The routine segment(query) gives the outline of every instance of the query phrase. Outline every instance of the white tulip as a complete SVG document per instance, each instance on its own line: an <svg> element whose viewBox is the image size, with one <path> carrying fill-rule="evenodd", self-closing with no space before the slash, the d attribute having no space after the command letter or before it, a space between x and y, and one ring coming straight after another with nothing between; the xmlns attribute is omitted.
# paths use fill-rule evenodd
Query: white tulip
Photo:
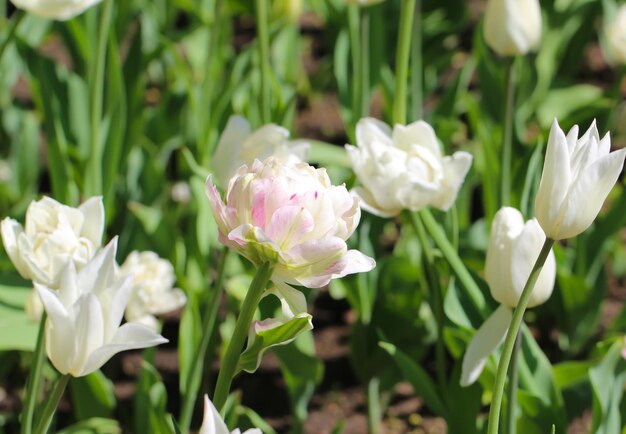
<svg viewBox="0 0 626 434"><path fill-rule="evenodd" d="M120 274L132 277L132 289L131 296L126 307L125 316L128 321L137 321L149 326L155 330L157 322L155 316L175 310L183 306L187 300L183 291L174 287L175 276L172 264L168 261L159 257L156 253L149 251L142 252L132 251L120 268Z"/></svg>
<svg viewBox="0 0 626 434"><path fill-rule="evenodd" d="M225 129L219 140L213 160L213 174L222 188L227 188L228 182L239 167L245 164L249 166L257 159L262 160L271 157L289 164L306 161L308 155L309 143L302 141L289 141L289 130L274 124L267 124L253 132L247 120L240 116L234 115L229 118Z"/></svg>
<svg viewBox="0 0 626 434"><path fill-rule="evenodd" d="M77 208L67 206L45 196L41 200L31 202L26 213L25 229L14 219L5 218L0 225L3 242L7 254L22 277L53 288L59 284L59 276L68 262L72 262L78 271L95 255L101 244L101 240L104 227L104 210L101 197L91 198Z"/></svg>
<svg viewBox="0 0 626 434"><path fill-rule="evenodd" d="M23 9L33 14L43 18L59 20L66 20L78 15L90 7L98 3L103 0L10 0L18 8Z"/></svg>
<svg viewBox="0 0 626 434"><path fill-rule="evenodd" d="M536 217L548 238L559 240L574 237L588 228L597 216L605 200L622 170L626 153L626 149L610 152L611 143L609 133L600 139L595 121L583 136L578 139L578 126L574 126L566 136L555 119L550 132L541 180L535 203Z"/></svg>
<svg viewBox="0 0 626 434"><path fill-rule="evenodd" d="M609 61L618 64L626 65L626 4L623 4L618 10L616 15L605 27L605 43L604 47Z"/></svg>
<svg viewBox="0 0 626 434"><path fill-rule="evenodd" d="M115 354L121 351L148 347L167 342L167 340L144 325L129 321L120 327L125 307L132 290L131 277L117 277L115 259L117 244L116 237L77 273L74 262L67 262L60 279L60 285L57 291L35 282L35 287L38 292L48 316L46 324L46 348L49 359L59 372L77 377L84 376L98 369Z"/></svg>
<svg viewBox="0 0 626 434"><path fill-rule="evenodd" d="M199 434L239 434L241 433L240 429L236 429L230 432L220 414L210 400L207 395L204 395L204 415L202 424L199 431ZM262 434L262 430L256 428L246 430L243 434Z"/></svg>
<svg viewBox="0 0 626 434"><path fill-rule="evenodd" d="M501 56L512 56L523 55L536 49L540 44L542 26L541 19L541 8L538 0L488 0L485 13L484 28L484 37L488 46Z"/></svg>
<svg viewBox="0 0 626 434"><path fill-rule="evenodd" d="M504 207L497 212L494 218L487 253L485 275L492 295L501 305L479 329L468 346L462 364L461 386L473 384L479 376L489 355L500 345L506 334L512 319L512 309L516 307L546 238L536 219L532 219L525 223L522 215L516 208ZM554 255L551 250L533 288L528 307L533 307L544 303L550 296L553 290L556 273L556 264Z"/></svg>
<svg viewBox="0 0 626 434"><path fill-rule="evenodd" d="M353 168L362 187L357 187L351 191L361 199L362 207L373 214L385 217L395 216L404 209L415 211L430 206L443 210L448 210L454 202L472 162L472 157L468 152L459 151L450 156L442 156L440 145L432 127L424 121L418 121L406 126L396 124L392 131L387 124L372 118L364 118L359 121L356 128L356 136L357 146L345 145Z"/></svg>

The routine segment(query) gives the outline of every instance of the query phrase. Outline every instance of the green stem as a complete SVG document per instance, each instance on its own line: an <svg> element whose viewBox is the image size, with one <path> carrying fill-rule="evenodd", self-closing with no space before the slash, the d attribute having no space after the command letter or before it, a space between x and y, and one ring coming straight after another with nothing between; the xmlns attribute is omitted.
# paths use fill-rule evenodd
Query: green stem
<svg viewBox="0 0 626 434"><path fill-rule="evenodd" d="M513 112L514 108L515 84L515 58L507 59L506 72L506 95L503 144L502 152L501 201L501 206L510 206L510 201L511 179L512 153Z"/></svg>
<svg viewBox="0 0 626 434"><path fill-rule="evenodd" d="M90 140L92 148L88 163L88 169L86 173L85 187L84 192L85 196L102 195L103 175L102 171L103 167L102 163L104 150L104 142L100 136L100 128L102 119L104 86L104 71L106 64L106 56L108 36L111 29L113 6L113 0L104 0L100 17L98 33L98 41L97 50L94 58L95 62L92 71L90 121L91 125Z"/></svg>
<svg viewBox="0 0 626 434"><path fill-rule="evenodd" d="M554 240L547 238L544 244L521 294L520 299L514 311L512 321L507 333L501 357L498 366L490 410L487 434L498 434L498 431L503 394L508 370L515 344L516 337L520 329L525 311L531 296L533 289L554 242Z"/></svg>
<svg viewBox="0 0 626 434"><path fill-rule="evenodd" d="M435 350L437 379L442 391L444 391L446 386L446 363L443 336L445 317L443 306L443 298L442 289L436 271L435 259L423 223L418 214L409 211L410 216L424 255L424 260L423 269L426 275L430 293L432 296L432 308L434 313L437 326L437 338Z"/></svg>
<svg viewBox="0 0 626 434"><path fill-rule="evenodd" d="M428 209L422 209L419 213L423 223L428 233L442 253L446 260L461 283L467 291L472 303L478 312L485 312L485 307L484 298L480 289L458 255L457 251L451 244L443 230L436 221Z"/></svg>
<svg viewBox="0 0 626 434"><path fill-rule="evenodd" d="M413 28L411 51L411 84L412 114L414 120L423 119L423 71L422 48L422 11L421 6L422 0L415 0L414 18L415 24Z"/></svg>
<svg viewBox="0 0 626 434"><path fill-rule="evenodd" d="M186 394L183 398L183 402L179 424L180 430L184 433L188 432L195 404L203 373L203 364L208 346L213 332L216 320L224 277L225 265L229 248L224 247L222 251L219 264L218 274L206 305L206 309L203 319L203 330L198 350L192 363L192 366L186 384Z"/></svg>
<svg viewBox="0 0 626 434"><path fill-rule="evenodd" d="M256 275L251 284L242 305L234 330L219 371L213 402L216 408L221 411L227 399L232 381L235 374L242 348L252 321L254 313L269 281L272 274L272 267L270 263L264 262L258 269Z"/></svg>
<svg viewBox="0 0 626 434"><path fill-rule="evenodd" d="M36 345L26 390L25 406L21 418L21 434L31 434L32 430L34 411L41 388L43 368L46 357L45 344L45 327L47 315L43 311L40 323Z"/></svg>
<svg viewBox="0 0 626 434"><path fill-rule="evenodd" d="M395 87L393 113L393 124L406 124L407 89L408 69L409 63L411 44L412 29L416 0L402 0L400 16L400 21L398 38L396 55L395 76Z"/></svg>
<svg viewBox="0 0 626 434"><path fill-rule="evenodd" d="M10 21L8 32L6 37L0 46L0 64L4 53L14 38L18 27L21 22L26 15L23 10L19 9L14 12L14 13Z"/></svg>
<svg viewBox="0 0 626 434"><path fill-rule="evenodd" d="M361 104L360 109L359 118L368 116L369 112L369 105L370 99L369 95L370 81L369 72L370 60L369 51L370 43L369 39L370 27L369 8L365 7L360 8L360 51L361 51L359 68L360 74L359 82L361 87L360 90L360 100Z"/></svg>
<svg viewBox="0 0 626 434"><path fill-rule="evenodd" d="M270 72L269 41L268 18L267 4L268 0L256 0L256 17L258 37L259 57L261 68L261 85L260 106L261 120L263 124L271 122L270 88L269 77Z"/></svg>
<svg viewBox="0 0 626 434"><path fill-rule="evenodd" d="M516 434L516 421L517 397L519 378L519 359L523 335L520 328L517 334L510 367L510 377L507 392L507 429L506 434Z"/></svg>
<svg viewBox="0 0 626 434"><path fill-rule="evenodd" d="M380 380L378 377L374 377L369 380L367 389L368 397L367 395L368 413L368 422L369 434L376 434L379 432L379 428L381 417L380 394Z"/></svg>
<svg viewBox="0 0 626 434"><path fill-rule="evenodd" d="M49 427L56 409L71 376L66 374L58 378L48 398L41 417L34 434L45 434Z"/></svg>
<svg viewBox="0 0 626 434"><path fill-rule="evenodd" d="M362 63L361 57L362 53L361 44L361 37L359 16L360 12L360 8L357 4L352 5L348 5L348 26L349 34L352 69L352 120L354 127L361 117L362 105L362 80L363 80L361 67Z"/></svg>

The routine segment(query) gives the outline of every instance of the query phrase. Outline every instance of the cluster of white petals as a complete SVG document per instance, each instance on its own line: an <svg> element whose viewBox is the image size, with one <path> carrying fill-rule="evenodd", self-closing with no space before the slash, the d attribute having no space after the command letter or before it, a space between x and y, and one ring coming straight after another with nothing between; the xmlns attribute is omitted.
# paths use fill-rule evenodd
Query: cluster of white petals
<svg viewBox="0 0 626 434"><path fill-rule="evenodd" d="M404 209L415 211L430 206L443 210L448 210L454 202L472 162L472 157L468 152L459 151L450 156L442 156L439 142L432 127L424 121L418 121L408 125L395 125L393 130L385 123L372 118L364 118L359 121L356 128L356 138L357 146L346 145L348 155L361 186L351 191L360 198L362 207L373 214L384 217L390 217L398 214Z"/></svg>
<svg viewBox="0 0 626 434"><path fill-rule="evenodd" d="M127 276L132 276L132 289L130 298L126 307L125 316L128 321L134 321L142 323L156 330L157 322L155 316L175 310L183 306L187 300L184 293L180 288L174 288L175 277L173 265L168 261L159 257L156 253L149 251L140 252L132 251L120 268L120 274Z"/></svg>
<svg viewBox="0 0 626 434"><path fill-rule="evenodd" d="M35 282L35 287L41 298L48 317L46 324L46 348L49 359L59 372L77 377L86 375L98 369L115 354L124 350L143 348L167 342L164 338L145 325L129 321L120 327L127 301L131 295L132 287L130 276L122 277L118 276L115 260L118 238L114 238L107 246L102 249L78 272L73 262L68 262L62 271L58 289L53 289Z"/></svg>
<svg viewBox="0 0 626 434"><path fill-rule="evenodd" d="M274 124L267 124L253 132L248 121L241 116L233 115L229 119L225 128L218 142L217 148L213 158L213 174L222 188L226 188L230 179L241 165L251 165L255 159L263 160L267 158L272 157L285 163L291 164L306 161L310 145L304 141L289 141L289 130Z"/></svg>
<svg viewBox="0 0 626 434"><path fill-rule="evenodd" d="M23 9L33 14L43 18L59 20L66 20L75 17L90 7L102 1L103 0L11 0L16 7Z"/></svg>
<svg viewBox="0 0 626 434"><path fill-rule="evenodd" d="M347 250L346 240L353 233L360 219L359 200L351 195L344 186L332 186L325 169L316 169L305 163L285 164L278 160L270 158L262 162L256 159L251 167L242 166L231 179L224 202L209 176L206 186L209 199L218 226L220 241L258 265L267 261L273 263L272 281L276 284L281 300L291 307L292 313L296 314L306 310L306 304L302 294L288 285L299 285L315 288L324 286L334 279L353 273L370 271L375 265L375 261L356 250Z"/></svg>
<svg viewBox="0 0 626 434"><path fill-rule="evenodd" d="M540 4L538 0L488 0L484 20L484 37L488 46L501 56L512 56L523 55L538 48L541 38L542 28Z"/></svg>

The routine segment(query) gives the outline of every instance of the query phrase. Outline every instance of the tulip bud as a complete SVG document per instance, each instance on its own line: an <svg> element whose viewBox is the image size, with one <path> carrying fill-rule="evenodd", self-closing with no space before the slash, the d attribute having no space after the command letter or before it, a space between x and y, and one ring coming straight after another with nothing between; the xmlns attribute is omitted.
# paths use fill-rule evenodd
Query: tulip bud
<svg viewBox="0 0 626 434"><path fill-rule="evenodd" d="M439 142L432 127L424 121L418 121L406 126L397 124L392 130L387 124L372 118L364 118L359 121L356 128L356 146L345 145L353 168L361 185L351 191L360 198L364 209L376 215L383 217L395 216L404 209L415 211L430 206L443 210L448 210L454 202L472 162L472 157L468 152L459 151L450 156L442 155Z"/></svg>
<svg viewBox="0 0 626 434"><path fill-rule="evenodd" d="M23 9L33 14L43 18L59 20L67 20L78 15L90 7L98 3L103 0L11 0L14 5L18 8Z"/></svg>
<svg viewBox="0 0 626 434"><path fill-rule="evenodd" d="M548 238L559 240L574 237L588 228L597 216L605 199L614 185L622 169L626 155L626 149L610 152L611 143L609 133L600 140L595 120L583 136L578 139L578 126L574 126L566 136L555 119L550 132L542 175L535 203L536 217Z"/></svg>
<svg viewBox="0 0 626 434"><path fill-rule="evenodd" d="M540 42L541 34L541 10L538 0L488 0L484 20L484 37L488 46L501 56L512 56L523 55L537 48Z"/></svg>
<svg viewBox="0 0 626 434"><path fill-rule="evenodd" d="M611 63L626 65L626 3L619 8L616 16L609 22L605 26L605 42L604 47L606 56Z"/></svg>
<svg viewBox="0 0 626 434"><path fill-rule="evenodd" d="M227 426L226 425L220 414L210 400L207 395L204 395L204 412L203 421L198 434L229 434ZM262 430L256 428L246 430L243 434L262 434ZM240 434L240 429L236 429L229 433L231 434Z"/></svg>

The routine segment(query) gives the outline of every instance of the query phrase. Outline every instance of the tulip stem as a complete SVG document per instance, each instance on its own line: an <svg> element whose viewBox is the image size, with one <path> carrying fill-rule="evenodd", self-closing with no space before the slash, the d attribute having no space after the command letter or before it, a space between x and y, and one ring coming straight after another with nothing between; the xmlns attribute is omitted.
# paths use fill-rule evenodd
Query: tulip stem
<svg viewBox="0 0 626 434"><path fill-rule="evenodd" d="M435 220L433 216L428 209L421 209L419 213L426 230L441 252L457 277L468 293L473 305L479 313L485 313L485 301L482 292L458 255L457 251L451 244L443 230Z"/></svg>
<svg viewBox="0 0 626 434"><path fill-rule="evenodd" d="M369 113L369 87L370 83L369 70L369 48L370 44L369 37L370 20L369 13L369 8L365 7L360 8L360 50L361 50L359 70L360 77L359 81L360 87L360 100L361 104L359 109L360 113L359 118L366 117Z"/></svg>
<svg viewBox="0 0 626 434"><path fill-rule="evenodd" d="M267 4L268 0L256 0L256 17L258 37L259 56L259 60L261 67L260 73L261 83L260 106L261 122L264 124L269 123L271 119L270 92L270 85L269 80L270 70L269 45L270 47L268 24L268 17Z"/></svg>
<svg viewBox="0 0 626 434"><path fill-rule="evenodd" d="M268 283L272 274L272 267L269 262L265 262L258 269L256 275L251 284L244 300L238 317L236 323L235 328L224 357L219 372L213 402L216 408L221 411L227 399L232 381L235 374L241 351L249 329L256 309Z"/></svg>
<svg viewBox="0 0 626 434"><path fill-rule="evenodd" d="M361 57L362 53L361 46L361 39L359 13L360 6L355 5L348 5L347 13L348 15L348 25L350 44L351 59L352 65L352 119L353 127L357 123L361 116L362 106L361 82L363 78L361 65L362 63Z"/></svg>
<svg viewBox="0 0 626 434"><path fill-rule="evenodd" d="M103 101L107 43L111 26L113 7L113 0L104 0L100 14L100 19L98 33L97 50L95 54L91 72L91 82L90 135L91 153L87 164L88 166L85 175L85 182L84 195L88 197L102 194L103 177L103 154L105 142L101 136L100 128L102 121Z"/></svg>
<svg viewBox="0 0 626 434"><path fill-rule="evenodd" d="M14 38L18 27L21 22L26 15L23 10L19 9L14 12L14 13L10 21L11 21L9 25L8 32L5 38L0 46L0 63L4 54L4 53Z"/></svg>
<svg viewBox="0 0 626 434"><path fill-rule="evenodd" d="M45 345L45 325L47 316L44 310L41 317L36 346L34 354L29 377L26 388L25 406L21 418L21 434L32 434L33 417L35 408L41 387L43 368L46 356Z"/></svg>
<svg viewBox="0 0 626 434"><path fill-rule="evenodd" d="M434 313L437 326L437 339L435 349L437 380L442 392L446 389L446 362L443 336L445 317L443 306L443 296L439 278L436 271L435 258L425 230L423 221L417 213L410 212L410 216L421 246L424 257L423 266L429 288L432 298L432 309Z"/></svg>
<svg viewBox="0 0 626 434"><path fill-rule="evenodd" d="M509 206L510 204L512 153L513 112L514 110L515 84L515 58L507 59L506 72L506 94L504 128L503 137L501 177L501 206Z"/></svg>
<svg viewBox="0 0 626 434"><path fill-rule="evenodd" d="M415 0L414 18L415 24L413 28L411 52L411 81L412 115L414 120L423 119L423 71L422 48L422 0Z"/></svg>
<svg viewBox="0 0 626 434"><path fill-rule="evenodd" d="M554 240L547 238L544 243L523 290L518 303L514 311L512 321L506 335L505 341L496 376L490 409L487 434L498 434L501 407L507 373L515 345L515 341L523 320L523 317L536 282L554 243Z"/></svg>
<svg viewBox="0 0 626 434"><path fill-rule="evenodd" d="M35 434L45 434L49 427L56 409L71 376L67 374L58 377L48 398L41 417L36 427Z"/></svg>
<svg viewBox="0 0 626 434"><path fill-rule="evenodd" d="M218 274L206 305L206 309L203 319L203 326L201 340L190 371L187 379L181 414L179 422L180 431L184 433L188 432L195 404L203 373L203 363L205 359L206 353L214 328L217 316L221 291L223 285L225 266L229 247L224 247L221 253L219 264Z"/></svg>
<svg viewBox="0 0 626 434"><path fill-rule="evenodd" d="M510 366L510 376L507 394L507 427L506 434L516 434L516 421L517 399L517 394L519 379L519 358L523 336L520 329L517 334L511 361Z"/></svg>
<svg viewBox="0 0 626 434"><path fill-rule="evenodd" d="M413 21L415 9L415 0L402 0L400 16L400 22L396 54L395 77L395 87L393 111L393 124L406 124L407 91L408 68L410 56L412 31Z"/></svg>

